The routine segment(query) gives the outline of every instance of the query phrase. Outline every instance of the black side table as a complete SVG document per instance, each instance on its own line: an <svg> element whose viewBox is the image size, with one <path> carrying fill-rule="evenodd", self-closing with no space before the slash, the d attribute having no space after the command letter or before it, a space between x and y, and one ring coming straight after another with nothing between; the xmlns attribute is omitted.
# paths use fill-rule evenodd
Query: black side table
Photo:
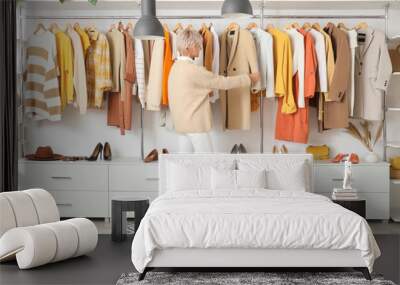
<svg viewBox="0 0 400 285"><path fill-rule="evenodd" d="M140 223L144 216L149 206L149 199L121 198L116 198L112 200L112 217L111 215L112 223L112 241L122 241L126 239L126 228L127 224L126 211L134 211L135 215L134 221L135 223L135 234Z"/></svg>
<svg viewBox="0 0 400 285"><path fill-rule="evenodd" d="M356 213L361 216L361 217L366 218L366 200L358 199L356 200L332 200L333 202L338 204L347 209Z"/></svg>

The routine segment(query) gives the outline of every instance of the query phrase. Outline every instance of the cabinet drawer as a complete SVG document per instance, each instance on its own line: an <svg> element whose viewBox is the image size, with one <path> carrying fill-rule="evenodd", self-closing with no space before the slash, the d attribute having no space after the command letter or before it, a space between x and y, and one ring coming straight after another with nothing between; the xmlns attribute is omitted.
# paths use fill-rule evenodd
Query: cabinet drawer
<svg viewBox="0 0 400 285"><path fill-rule="evenodd" d="M390 214L389 205L390 201L389 199L390 195L383 193L358 193L359 197L366 200L366 219L388 220ZM316 193L322 195L331 198L332 192L326 192L324 193Z"/></svg>
<svg viewBox="0 0 400 285"><path fill-rule="evenodd" d="M71 190L102 191L106 192L108 185L108 170L106 165L85 165L65 163L22 163L19 168L19 174L21 186L23 188L43 188L50 191L61 190Z"/></svg>
<svg viewBox="0 0 400 285"><path fill-rule="evenodd" d="M371 193L389 193L390 186L389 183L389 168L385 166L371 166L353 166L352 171L352 186L360 192ZM314 169L314 192L331 192L335 188L341 188L343 184L344 170L344 165L337 165L327 166L316 166Z"/></svg>
<svg viewBox="0 0 400 285"><path fill-rule="evenodd" d="M81 191L74 191L60 190L58 191L50 191L54 198L60 212L60 217L108 217L108 192Z"/></svg>
<svg viewBox="0 0 400 285"><path fill-rule="evenodd" d="M109 169L109 185L110 191L136 191L140 192L145 191L151 191L158 192L158 164L136 164L134 165L111 165Z"/></svg>

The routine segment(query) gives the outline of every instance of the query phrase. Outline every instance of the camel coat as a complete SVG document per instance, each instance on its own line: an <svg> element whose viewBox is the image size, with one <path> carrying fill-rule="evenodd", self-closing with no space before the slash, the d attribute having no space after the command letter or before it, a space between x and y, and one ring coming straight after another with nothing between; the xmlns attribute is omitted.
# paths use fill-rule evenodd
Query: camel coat
<svg viewBox="0 0 400 285"><path fill-rule="evenodd" d="M351 63L351 52L349 43L347 33L341 30L331 23L329 23L325 30L331 37L335 56L335 65L333 78L329 90L329 97L334 101L325 102L324 107L324 129L345 128L348 126L349 111L347 90L350 83Z"/></svg>
<svg viewBox="0 0 400 285"><path fill-rule="evenodd" d="M367 120L378 121L383 119L384 106L383 105L383 92L387 90L390 77L392 73L392 66L387 47L384 33L378 30L373 30L369 28L367 30L358 32L366 34L366 40L364 45L360 45L356 50L355 77L355 101L354 116L357 118L361 118Z"/></svg>
<svg viewBox="0 0 400 285"><path fill-rule="evenodd" d="M226 76L232 76L241 75L258 72L258 64L257 53L253 37L250 31L245 29L241 29L236 25L230 29L228 27L222 34L220 38L220 74ZM230 129L249 130L251 118L251 90L250 86L242 87L220 92L223 129ZM254 93L260 90L260 83L257 83L253 88Z"/></svg>

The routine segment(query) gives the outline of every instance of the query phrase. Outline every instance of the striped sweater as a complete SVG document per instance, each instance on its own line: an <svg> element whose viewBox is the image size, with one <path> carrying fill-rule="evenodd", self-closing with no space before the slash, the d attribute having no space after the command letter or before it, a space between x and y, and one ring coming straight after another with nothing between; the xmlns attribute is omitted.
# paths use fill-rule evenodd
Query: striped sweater
<svg viewBox="0 0 400 285"><path fill-rule="evenodd" d="M56 58L57 56L55 38L51 32L46 31L39 34L35 34L29 38L26 48L26 65L24 91L24 100L25 112L27 116L36 120L42 120L46 119L52 121L56 121L61 120L61 104L59 92L59 85L57 77L57 71Z"/></svg>

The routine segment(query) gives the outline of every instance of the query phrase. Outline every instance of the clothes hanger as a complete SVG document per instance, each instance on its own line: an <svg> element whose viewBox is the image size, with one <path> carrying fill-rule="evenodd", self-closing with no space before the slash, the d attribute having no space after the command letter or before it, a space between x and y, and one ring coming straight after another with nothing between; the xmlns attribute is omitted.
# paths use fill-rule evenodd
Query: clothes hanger
<svg viewBox="0 0 400 285"><path fill-rule="evenodd" d="M116 24L112 24L109 29L109 33L110 32L115 29L116 29Z"/></svg>
<svg viewBox="0 0 400 285"><path fill-rule="evenodd" d="M36 28L34 32L34 34L37 34L40 30L47 31L46 27L41 23L39 23Z"/></svg>
<svg viewBox="0 0 400 285"><path fill-rule="evenodd" d="M228 26L227 28L230 30L237 29L241 28L240 27L239 24L235 23L236 22L231 22Z"/></svg>
<svg viewBox="0 0 400 285"><path fill-rule="evenodd" d="M252 22L247 25L247 29L250 30L258 27L256 23L254 22Z"/></svg>
<svg viewBox="0 0 400 285"><path fill-rule="evenodd" d="M314 23L312 26L313 28L319 31L321 31L322 30L320 24L318 23Z"/></svg>
<svg viewBox="0 0 400 285"><path fill-rule="evenodd" d="M368 24L365 22L361 22L357 24L354 28L354 29L359 30L364 30L368 28Z"/></svg>
<svg viewBox="0 0 400 285"><path fill-rule="evenodd" d="M80 28L80 25L77 21L73 26L75 29Z"/></svg>
<svg viewBox="0 0 400 285"><path fill-rule="evenodd" d="M124 26L121 20L118 24L118 30L121 32L125 30Z"/></svg>
<svg viewBox="0 0 400 285"><path fill-rule="evenodd" d="M175 28L173 30L174 33L177 33L179 30L183 30L183 27L181 23L177 23L175 26Z"/></svg>
<svg viewBox="0 0 400 285"><path fill-rule="evenodd" d="M296 29L301 29L301 26L296 22L292 24L292 27Z"/></svg>
<svg viewBox="0 0 400 285"><path fill-rule="evenodd" d="M342 23L339 23L337 27L340 29L348 31L349 30L345 25L345 24L341 22Z"/></svg>
<svg viewBox="0 0 400 285"><path fill-rule="evenodd" d="M54 33L58 31L60 31L60 29L57 23L52 23L50 26L49 30Z"/></svg>
<svg viewBox="0 0 400 285"><path fill-rule="evenodd" d="M126 25L125 30L126 31L128 32L133 30L133 26L132 22L130 22Z"/></svg>
<svg viewBox="0 0 400 285"><path fill-rule="evenodd" d="M288 30L293 28L292 24L286 24L284 27L285 30Z"/></svg>
<svg viewBox="0 0 400 285"><path fill-rule="evenodd" d="M328 22L327 24L326 22L325 28L329 29L330 28L333 26L335 26L332 22Z"/></svg>
<svg viewBox="0 0 400 285"><path fill-rule="evenodd" d="M96 26L92 25L89 26L85 28L87 29L85 29L89 36L91 38L97 34L97 31Z"/></svg>
<svg viewBox="0 0 400 285"><path fill-rule="evenodd" d="M310 23L307 22L303 24L303 29L306 30L306 31L311 29L312 27Z"/></svg>
<svg viewBox="0 0 400 285"><path fill-rule="evenodd" d="M271 23L267 25L266 30L273 29L275 28L273 24L271 24Z"/></svg>

